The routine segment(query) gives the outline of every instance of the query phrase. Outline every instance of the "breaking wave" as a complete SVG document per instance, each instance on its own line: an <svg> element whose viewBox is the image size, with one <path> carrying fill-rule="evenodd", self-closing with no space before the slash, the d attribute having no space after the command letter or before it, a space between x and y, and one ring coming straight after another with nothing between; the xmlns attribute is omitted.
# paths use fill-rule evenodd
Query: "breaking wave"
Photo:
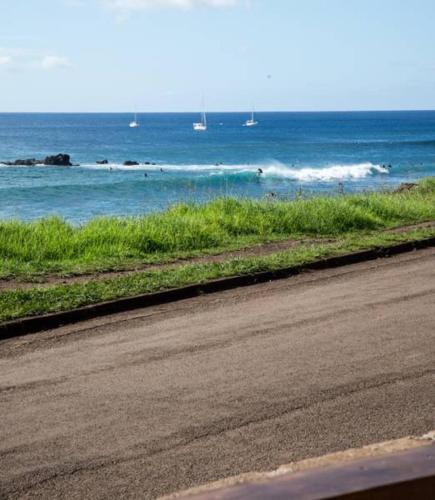
<svg viewBox="0 0 435 500"><path fill-rule="evenodd" d="M303 182L320 181L330 181L352 179L360 179L375 174L389 174L388 168L370 163L360 163L362 164L338 165L334 165L321 168L313 168L305 167L297 169L293 167L289 168L284 166L276 165L265 167L264 171L265 175L287 178Z"/></svg>
<svg viewBox="0 0 435 500"><path fill-rule="evenodd" d="M82 164L81 168L104 170L149 171L176 173L211 175L256 175L260 168L262 171L262 177L268 178L285 179L303 182L330 181L360 179L373 175L380 174L389 174L388 168L368 162L356 164L343 164L331 165L323 167L302 167L298 168L277 162L272 162L265 164L241 164L227 165L223 164L215 165L206 164L200 165L181 165L159 164L151 165L145 164L129 166L118 164L99 165L91 164Z"/></svg>

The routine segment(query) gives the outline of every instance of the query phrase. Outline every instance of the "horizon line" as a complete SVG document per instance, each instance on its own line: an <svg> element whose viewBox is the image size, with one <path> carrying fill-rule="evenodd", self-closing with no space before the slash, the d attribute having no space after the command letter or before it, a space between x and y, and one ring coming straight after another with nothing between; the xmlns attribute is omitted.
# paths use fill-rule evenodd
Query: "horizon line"
<svg viewBox="0 0 435 500"><path fill-rule="evenodd" d="M197 110L186 110L182 111L0 111L0 115L3 114L135 114L195 114L201 112ZM256 110L255 113L291 113L295 114L312 113L363 113L388 112L392 113L407 112L435 112L435 108L399 109L360 109L338 110L334 109L328 110ZM251 111L247 110L243 110L219 111L215 110L207 111L208 114L233 114L246 113Z"/></svg>

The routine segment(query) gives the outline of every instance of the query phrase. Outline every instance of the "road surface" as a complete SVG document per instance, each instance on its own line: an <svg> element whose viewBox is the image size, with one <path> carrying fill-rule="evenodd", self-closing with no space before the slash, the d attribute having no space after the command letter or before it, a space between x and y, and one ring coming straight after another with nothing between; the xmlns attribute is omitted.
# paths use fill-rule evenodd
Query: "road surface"
<svg viewBox="0 0 435 500"><path fill-rule="evenodd" d="M391 258L319 272L108 317L0 343L0 498L151 498L241 472L270 469L290 461L412 434L420 434L435 428L435 249L428 249Z"/></svg>

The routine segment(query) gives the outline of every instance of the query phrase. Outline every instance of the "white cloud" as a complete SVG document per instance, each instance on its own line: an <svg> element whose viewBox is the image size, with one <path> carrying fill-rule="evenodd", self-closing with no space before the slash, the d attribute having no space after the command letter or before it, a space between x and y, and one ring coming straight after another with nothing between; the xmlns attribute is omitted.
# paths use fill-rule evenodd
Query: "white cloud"
<svg viewBox="0 0 435 500"><path fill-rule="evenodd" d="M56 55L49 52L45 54L32 49L15 47L0 47L0 67L15 71L53 70L70 67L72 66L68 58Z"/></svg>
<svg viewBox="0 0 435 500"><path fill-rule="evenodd" d="M43 69L49 70L59 68L65 68L71 66L71 64L67 58L65 57L61 57L52 55L48 55L43 57L40 64Z"/></svg>
<svg viewBox="0 0 435 500"><path fill-rule="evenodd" d="M1 56L0 54L0 65L4 65L9 64L12 60L13 59L9 56Z"/></svg>
<svg viewBox="0 0 435 500"><path fill-rule="evenodd" d="M229 7L237 5L241 0L102 0L103 4L104 5L112 9L125 11L140 10L151 8L170 8L189 9L195 7L212 7L216 8L223 7Z"/></svg>

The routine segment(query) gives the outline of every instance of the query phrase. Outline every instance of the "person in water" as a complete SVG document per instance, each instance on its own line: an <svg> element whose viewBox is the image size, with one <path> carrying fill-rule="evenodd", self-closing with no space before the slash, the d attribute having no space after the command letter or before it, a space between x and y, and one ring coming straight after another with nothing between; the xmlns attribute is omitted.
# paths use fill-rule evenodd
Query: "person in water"
<svg viewBox="0 0 435 500"><path fill-rule="evenodd" d="M257 171L257 175L259 176L263 174L263 170L260 168L258 168Z"/></svg>

